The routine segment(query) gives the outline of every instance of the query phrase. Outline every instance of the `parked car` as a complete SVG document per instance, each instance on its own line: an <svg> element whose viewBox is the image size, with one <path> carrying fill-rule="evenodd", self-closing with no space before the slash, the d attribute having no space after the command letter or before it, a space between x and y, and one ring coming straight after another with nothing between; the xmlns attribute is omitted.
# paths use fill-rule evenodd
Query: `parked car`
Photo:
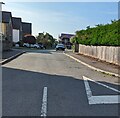
<svg viewBox="0 0 120 118"><path fill-rule="evenodd" d="M65 50L65 46L62 44L57 44L56 48L56 52L58 50L63 50L64 51Z"/></svg>
<svg viewBox="0 0 120 118"><path fill-rule="evenodd" d="M29 47L29 44L28 43L24 43L23 46L24 47Z"/></svg>
<svg viewBox="0 0 120 118"><path fill-rule="evenodd" d="M31 48L35 48L39 49L41 47L37 44L31 44L30 46Z"/></svg>
<svg viewBox="0 0 120 118"><path fill-rule="evenodd" d="M41 49L46 49L46 47L42 44L38 44Z"/></svg>
<svg viewBox="0 0 120 118"><path fill-rule="evenodd" d="M15 47L20 47L19 44L15 44Z"/></svg>
<svg viewBox="0 0 120 118"><path fill-rule="evenodd" d="M24 42L23 47L31 48L35 48L39 49L41 47L37 44L31 44L25 43Z"/></svg>
<svg viewBox="0 0 120 118"><path fill-rule="evenodd" d="M66 45L67 50L68 49L71 49L71 45Z"/></svg>

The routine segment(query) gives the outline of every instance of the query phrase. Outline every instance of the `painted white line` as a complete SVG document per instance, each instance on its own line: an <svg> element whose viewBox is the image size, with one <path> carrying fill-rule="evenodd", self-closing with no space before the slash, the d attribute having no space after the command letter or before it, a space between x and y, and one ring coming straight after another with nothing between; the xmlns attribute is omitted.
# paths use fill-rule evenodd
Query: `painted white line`
<svg viewBox="0 0 120 118"><path fill-rule="evenodd" d="M104 84L91 79L84 76L83 75L84 79L89 80L99 85L103 86L116 92L120 93L120 91L116 89L111 87Z"/></svg>
<svg viewBox="0 0 120 118"><path fill-rule="evenodd" d="M47 87L44 87L43 92L42 107L41 110L41 116L46 117L47 115Z"/></svg>
<svg viewBox="0 0 120 118"><path fill-rule="evenodd" d="M90 68L99 72L102 72L108 74L113 75L117 77L120 77L120 75L115 73L110 72L97 68L90 65L86 63L85 63L78 59L68 54L64 53L62 53L69 57L84 65Z"/></svg>
<svg viewBox="0 0 120 118"><path fill-rule="evenodd" d="M83 77L85 86L86 90L85 88L86 92L89 104L90 104L91 99L92 95L92 91L91 90L88 82L85 77L84 78Z"/></svg>
<svg viewBox="0 0 120 118"><path fill-rule="evenodd" d="M116 104L120 103L120 101L118 99L118 95L106 95L104 96L92 96L89 100L89 104ZM119 97L120 97L120 96L119 95Z"/></svg>
<svg viewBox="0 0 120 118"><path fill-rule="evenodd" d="M93 97L92 92L89 85L88 80L89 80L95 83L105 87L114 91L117 92L120 92L120 91L118 91L118 90L113 88L101 83L95 81L91 79L84 76L83 76L85 87L86 92L89 104L91 105L94 104L116 104L120 103L120 101L118 99L120 96L120 95L108 95L94 96Z"/></svg>

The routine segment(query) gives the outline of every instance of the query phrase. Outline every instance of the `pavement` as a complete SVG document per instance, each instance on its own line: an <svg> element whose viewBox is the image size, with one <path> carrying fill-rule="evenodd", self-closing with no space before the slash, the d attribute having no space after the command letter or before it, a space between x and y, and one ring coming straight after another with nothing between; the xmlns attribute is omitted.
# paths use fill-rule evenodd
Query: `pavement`
<svg viewBox="0 0 120 118"><path fill-rule="evenodd" d="M26 52L22 50L18 50L12 49L13 50L4 51L2 54L2 58L0 62L1 66L2 65L10 61L24 53Z"/></svg>
<svg viewBox="0 0 120 118"><path fill-rule="evenodd" d="M61 116L59 117L68 116L66 117L73 116L77 116L83 118L83 116L90 118L90 116L94 116L96 118L104 116L105 118L110 117L114 118L114 116L118 116L119 111L118 107L118 103L120 103L118 99L120 92L118 88L119 86L117 82L119 78L112 76L95 71L65 55L62 51L48 50L38 50L36 51L30 51L23 54L17 58L3 65L2 66L2 77L3 75L2 84L2 94L3 102L2 106L3 110L3 116L15 116L15 118L19 118L16 116L41 116L45 117L54 116Z"/></svg>
<svg viewBox="0 0 120 118"><path fill-rule="evenodd" d="M65 51L65 54L70 57L74 59L79 62L80 62L84 65L88 66L88 67L97 71L99 71L113 76L120 77L119 73L120 67L120 66L105 62L94 58L83 55L79 53L75 53L74 51L74 53L71 51Z"/></svg>

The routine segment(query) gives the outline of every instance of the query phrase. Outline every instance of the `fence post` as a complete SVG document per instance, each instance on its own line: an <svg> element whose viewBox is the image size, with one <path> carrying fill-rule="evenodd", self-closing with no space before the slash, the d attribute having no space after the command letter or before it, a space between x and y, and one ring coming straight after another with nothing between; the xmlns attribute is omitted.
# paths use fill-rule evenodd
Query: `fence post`
<svg viewBox="0 0 120 118"><path fill-rule="evenodd" d="M79 44L75 44L75 52L79 52Z"/></svg>

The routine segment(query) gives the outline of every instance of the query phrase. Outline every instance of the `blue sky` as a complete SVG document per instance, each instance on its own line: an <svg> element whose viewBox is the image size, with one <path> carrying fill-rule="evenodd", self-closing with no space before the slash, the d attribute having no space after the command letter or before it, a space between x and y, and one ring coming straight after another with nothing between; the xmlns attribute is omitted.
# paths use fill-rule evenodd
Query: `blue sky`
<svg viewBox="0 0 120 118"><path fill-rule="evenodd" d="M74 34L77 30L85 29L89 24L92 27L96 25L97 24L103 24L110 23L111 20L118 19L118 3L116 2L22 2L6 2L5 6L4 4L3 6L3 10L10 11L12 12L12 16L15 17L21 17L23 22L31 22L32 24L32 32L34 36L38 35L38 33L43 32L47 32L51 34L56 38L58 38L58 35L61 33L70 33Z"/></svg>

